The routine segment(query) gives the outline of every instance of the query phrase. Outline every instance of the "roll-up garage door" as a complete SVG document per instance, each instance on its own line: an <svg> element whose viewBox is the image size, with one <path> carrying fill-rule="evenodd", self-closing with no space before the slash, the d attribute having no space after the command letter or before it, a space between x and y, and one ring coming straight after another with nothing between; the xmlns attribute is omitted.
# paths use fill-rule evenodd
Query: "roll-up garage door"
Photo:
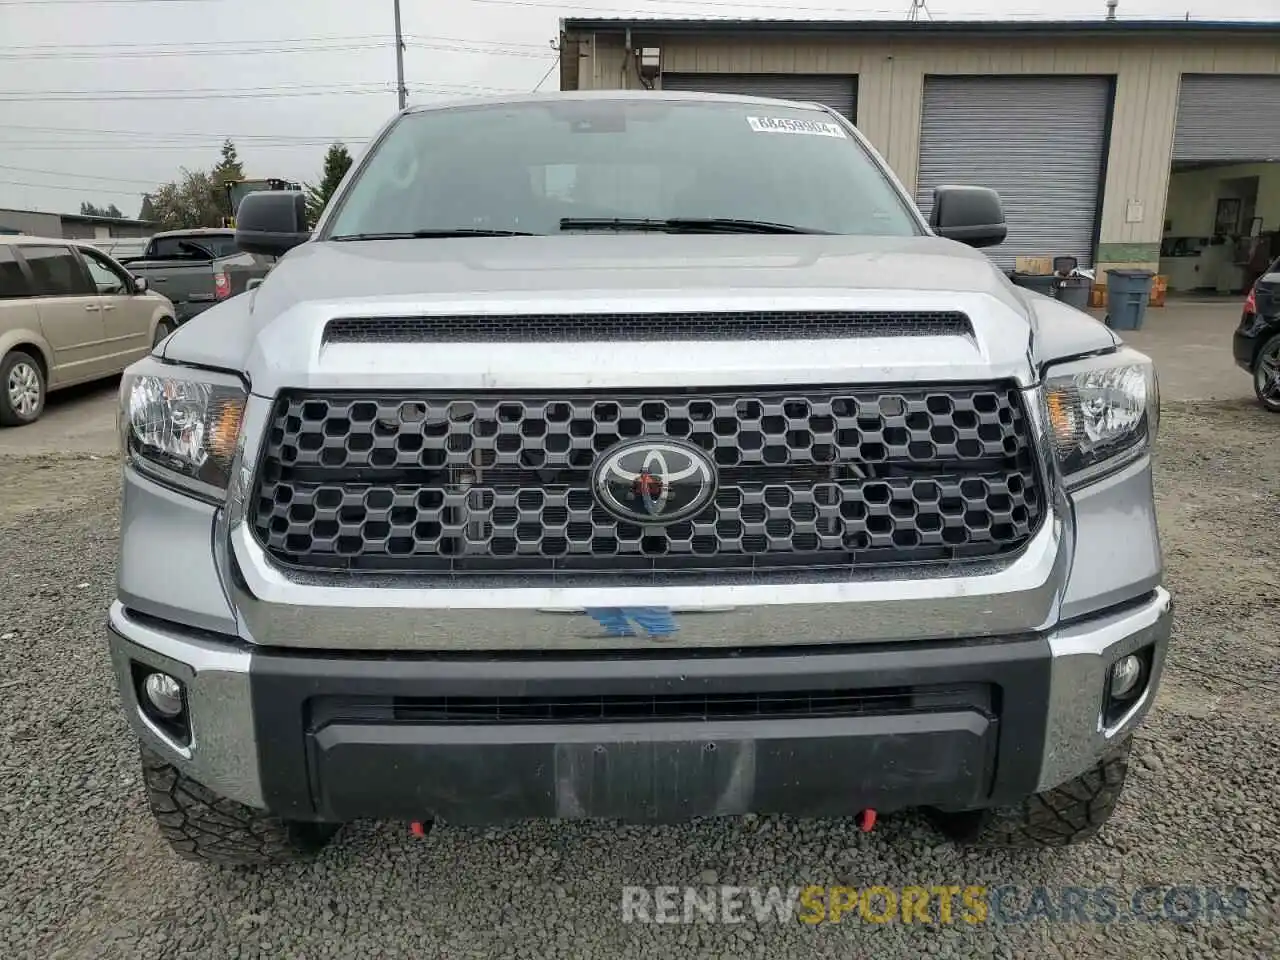
<svg viewBox="0 0 1280 960"><path fill-rule="evenodd" d="M1173 161L1242 161L1280 158L1280 76L1220 75L1187 75L1182 76L1175 133Z"/></svg>
<svg viewBox="0 0 1280 960"><path fill-rule="evenodd" d="M991 187L1002 195L1009 237L1001 246L984 249L1002 268L1012 269L1015 256L1075 256L1083 267L1092 263L1111 88L1109 77L939 77L926 77L917 186L918 203L927 217L936 185L967 184Z"/></svg>
<svg viewBox="0 0 1280 960"><path fill-rule="evenodd" d="M820 103L829 107L856 123L856 104L857 80L855 76L837 75L703 73L663 73L661 84L663 89L748 95Z"/></svg>

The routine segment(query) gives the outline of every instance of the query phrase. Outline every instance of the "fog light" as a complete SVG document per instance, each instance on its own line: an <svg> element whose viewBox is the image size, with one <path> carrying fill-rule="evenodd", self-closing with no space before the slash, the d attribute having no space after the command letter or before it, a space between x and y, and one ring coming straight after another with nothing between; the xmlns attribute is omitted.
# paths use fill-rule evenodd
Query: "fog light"
<svg viewBox="0 0 1280 960"><path fill-rule="evenodd" d="M143 685L143 689L151 707L162 716L168 718L177 718L183 711L184 706L182 685L174 678L166 674L157 672L146 675Z"/></svg>
<svg viewBox="0 0 1280 960"><path fill-rule="evenodd" d="M1142 675L1142 662L1138 655L1128 655L1116 661L1111 670L1111 676L1109 690L1110 696L1115 699L1122 699L1134 691Z"/></svg>

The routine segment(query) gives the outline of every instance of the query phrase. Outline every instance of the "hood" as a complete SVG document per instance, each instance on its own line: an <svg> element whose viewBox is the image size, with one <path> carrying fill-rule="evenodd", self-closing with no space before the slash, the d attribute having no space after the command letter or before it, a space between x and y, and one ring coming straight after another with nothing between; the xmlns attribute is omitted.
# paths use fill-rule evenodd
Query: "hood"
<svg viewBox="0 0 1280 960"><path fill-rule="evenodd" d="M178 330L164 345L167 359L245 371L256 392L270 396L283 387L381 388L392 384L440 389L639 387L662 384L719 385L1008 379L1030 384L1036 376L1034 344L1041 328L1059 348L1101 349L1114 343L1105 328L1069 307L1014 287L983 253L933 237L896 238L793 235L604 235L533 238L474 238L306 243L282 259L259 288L218 305ZM974 336L865 337L823 341L789 340L656 342L520 343L328 343L323 335L326 322L337 317L599 313L762 311L961 311L970 318Z"/></svg>
<svg viewBox="0 0 1280 960"><path fill-rule="evenodd" d="M686 299L701 292L718 293L743 289L833 291L864 289L986 293L1018 306L1006 283L983 254L954 242L928 237L895 238L830 236L604 234L556 237L431 239L400 241L318 242L301 245L283 259L260 289L253 309L275 316L304 301L386 301L502 295L506 297L628 293L635 292Z"/></svg>

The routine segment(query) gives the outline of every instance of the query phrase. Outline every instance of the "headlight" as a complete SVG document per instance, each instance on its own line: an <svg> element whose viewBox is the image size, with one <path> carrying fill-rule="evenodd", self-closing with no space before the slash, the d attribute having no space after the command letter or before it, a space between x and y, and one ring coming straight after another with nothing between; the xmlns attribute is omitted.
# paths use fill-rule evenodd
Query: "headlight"
<svg viewBox="0 0 1280 960"><path fill-rule="evenodd" d="M1143 455L1156 435L1159 406L1158 384L1152 360L1134 350L1122 349L1114 354L1056 365L1047 370L1044 393L1048 420L1061 473L1069 486L1079 486L1110 472Z"/></svg>
<svg viewBox="0 0 1280 960"><path fill-rule="evenodd" d="M121 383L120 425L125 456L136 468L159 481L177 487L212 502L221 502L225 497L248 394L241 380L233 375L159 363L148 358L129 368Z"/></svg>

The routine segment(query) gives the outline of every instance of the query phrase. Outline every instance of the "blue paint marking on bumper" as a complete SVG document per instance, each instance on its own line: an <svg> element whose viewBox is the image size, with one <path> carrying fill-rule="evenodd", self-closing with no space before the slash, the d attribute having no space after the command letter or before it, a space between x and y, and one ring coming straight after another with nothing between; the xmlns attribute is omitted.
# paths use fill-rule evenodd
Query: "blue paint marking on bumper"
<svg viewBox="0 0 1280 960"><path fill-rule="evenodd" d="M662 607L628 607L624 608L589 608L585 612L605 629L607 635L615 637L626 637L635 636L637 631L633 628L633 624L649 635L656 637L667 637L675 634L679 628L670 608Z"/></svg>

